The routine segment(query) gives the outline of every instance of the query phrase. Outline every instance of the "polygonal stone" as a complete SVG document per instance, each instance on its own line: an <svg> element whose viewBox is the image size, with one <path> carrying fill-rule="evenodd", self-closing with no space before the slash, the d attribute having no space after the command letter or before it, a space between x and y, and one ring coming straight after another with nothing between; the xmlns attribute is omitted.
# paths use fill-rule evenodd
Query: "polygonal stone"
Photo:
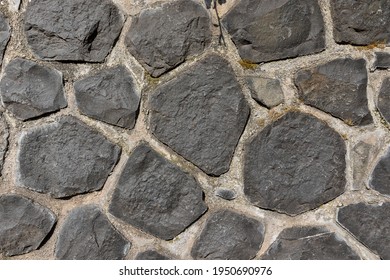
<svg viewBox="0 0 390 280"><path fill-rule="evenodd" d="M11 33L10 27L7 21L2 13L0 13L0 65L2 64L4 52L9 40Z"/></svg>
<svg viewBox="0 0 390 280"><path fill-rule="evenodd" d="M133 19L132 24L125 40L126 45L129 51L145 68L150 73L152 77L157 77L174 68L186 60L187 57L199 54L210 44L211 40L210 20L207 11L199 4L191 0L180 0L166 3L159 7L142 10L140 14Z"/></svg>
<svg viewBox="0 0 390 280"><path fill-rule="evenodd" d="M92 1L84 0L35 0L28 2L25 17L25 31L28 43L34 53L40 58L46 60L75 61L100 62L103 61L110 51L119 35L123 25L124 17L116 6L109 0L96 0Z"/></svg>
<svg viewBox="0 0 390 280"><path fill-rule="evenodd" d="M54 198L61 198L98 190L102 188L108 176L118 160L120 153L120 147L113 144L100 134L72 116L65 116L57 119L54 123L41 126L23 133L19 141L20 150L18 156L18 178L20 183L27 188L38 192L51 194Z"/></svg>
<svg viewBox="0 0 390 280"><path fill-rule="evenodd" d="M6 123L2 114L0 114L0 176L2 171L2 170L6 152L7 153L9 132L7 123Z"/></svg>
<svg viewBox="0 0 390 280"><path fill-rule="evenodd" d="M375 54L376 58L374 64L374 69L390 69L390 55L389 53L381 52L376 52Z"/></svg>
<svg viewBox="0 0 390 280"><path fill-rule="evenodd" d="M137 255L135 259L138 260L170 260L170 258L164 255L163 255L156 251L152 250L149 250L142 252L138 254Z"/></svg>
<svg viewBox="0 0 390 280"><path fill-rule="evenodd" d="M260 104L268 108L274 107L280 104L284 101L284 95L279 80L275 79L266 78L258 77L247 77L246 79L253 99L254 99Z"/></svg>
<svg viewBox="0 0 390 280"><path fill-rule="evenodd" d="M336 117L341 119L349 125L364 125L372 123L372 118L368 108L367 95L367 77L366 64L364 59L355 60L347 58L345 59L336 59L325 64L308 69L299 71L295 78L295 83L299 90L299 97L307 104L331 114Z"/></svg>
<svg viewBox="0 0 390 280"><path fill-rule="evenodd" d="M233 71L227 61L216 55L211 55L198 62L188 70L182 73L176 78L159 87L150 97L150 128L152 132L158 139L208 174L218 176L228 171L235 148L244 129L249 115L249 109Z"/></svg>
<svg viewBox="0 0 390 280"><path fill-rule="evenodd" d="M246 260L254 258L262 245L264 238L264 227L262 223L256 220L228 210L223 210L213 214L207 221L206 225L191 251L191 254L194 259L215 259Z"/></svg>
<svg viewBox="0 0 390 280"><path fill-rule="evenodd" d="M113 226L107 218L97 206L93 205L82 206L72 210L69 214L61 228L56 244L55 255L56 259L69 260L119 260L124 258L130 249L131 243L122 236Z"/></svg>
<svg viewBox="0 0 390 280"><path fill-rule="evenodd" d="M78 81L74 83L76 102L81 113L98 120L121 127L130 129L134 127L140 100L140 93L137 92L133 78L125 66L119 66L104 70L96 74Z"/></svg>
<svg viewBox="0 0 390 280"><path fill-rule="evenodd" d="M180 233L203 214L207 209L203 199L203 192L196 180L190 175L184 172L176 166L165 159L156 152L146 145L142 144L135 149L131 154L121 174L113 195L109 208L109 212L116 217L138 228L159 238L170 240Z"/></svg>
<svg viewBox="0 0 390 280"><path fill-rule="evenodd" d="M6 256L25 254L37 249L50 232L56 222L56 217L53 212L27 198L17 195L4 195L0 197L0 253L2 253Z"/></svg>
<svg viewBox="0 0 390 280"><path fill-rule="evenodd" d="M320 206L343 193L346 184L345 173L346 165L345 161L346 147L340 135L321 121L312 116L297 112L289 112L278 120L264 128L258 135L253 138L246 150L244 166L244 192L250 202L259 207L273 210L291 215L296 215Z"/></svg>
<svg viewBox="0 0 390 280"><path fill-rule="evenodd" d="M0 91L3 105L17 118L21 120L25 120L43 115L47 113L56 111L68 106L64 96L62 74L56 70L43 66L31 61L19 58L14 59L6 66L4 75L0 83Z"/></svg>
<svg viewBox="0 0 390 280"><path fill-rule="evenodd" d="M305 0L300 1L290 0L260 0L256 1L248 0L242 0L224 17L223 22L237 48L242 59L254 63L265 62L306 55L319 52L325 49L324 25L322 16L317 1Z"/></svg>
<svg viewBox="0 0 390 280"><path fill-rule="evenodd" d="M370 185L371 188L385 195L390 195L390 150L388 150L386 154L380 160L377 164L371 176Z"/></svg>
<svg viewBox="0 0 390 280"><path fill-rule="evenodd" d="M386 78L383 82L379 93L377 106L381 114L389 124L390 122L390 78Z"/></svg>
<svg viewBox="0 0 390 280"><path fill-rule="evenodd" d="M342 240L334 233L320 227L294 227L283 230L261 258L265 260L356 260L361 258Z"/></svg>

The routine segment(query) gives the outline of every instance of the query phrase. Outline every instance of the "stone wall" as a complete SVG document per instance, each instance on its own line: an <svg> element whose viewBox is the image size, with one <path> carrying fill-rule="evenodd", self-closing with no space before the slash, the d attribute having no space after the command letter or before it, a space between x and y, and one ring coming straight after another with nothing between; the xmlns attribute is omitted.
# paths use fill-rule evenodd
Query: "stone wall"
<svg viewBox="0 0 390 280"><path fill-rule="evenodd" d="M251 0L219 0L215 1L177 0L159 2L154 0L14 0L0 2L0 47L2 66L0 89L2 104L0 139L1 176L0 187L0 259L386 259L390 259L390 151L390 74L390 2L386 0L361 1L343 0Z"/></svg>

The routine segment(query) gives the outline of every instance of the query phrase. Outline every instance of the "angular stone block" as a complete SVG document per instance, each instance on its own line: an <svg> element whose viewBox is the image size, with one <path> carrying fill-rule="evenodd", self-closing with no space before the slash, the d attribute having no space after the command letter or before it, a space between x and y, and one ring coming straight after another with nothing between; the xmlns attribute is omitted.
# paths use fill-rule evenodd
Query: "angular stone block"
<svg viewBox="0 0 390 280"><path fill-rule="evenodd" d="M388 123L390 123L390 78L385 78L383 81L378 97L377 108L378 106L379 111Z"/></svg>
<svg viewBox="0 0 390 280"><path fill-rule="evenodd" d="M0 65L2 64L3 58L4 53L7 45L9 41L11 34L11 30L7 20L6 19L2 13L0 13Z"/></svg>
<svg viewBox="0 0 390 280"><path fill-rule="evenodd" d="M374 64L374 69L390 69L390 55L389 53L381 52L376 52L375 54L376 58Z"/></svg>
<svg viewBox="0 0 390 280"><path fill-rule="evenodd" d="M389 174L390 168L390 150L388 150L386 154L381 158L375 167L371 175L370 182L370 187L375 190L385 195L390 196L390 172Z"/></svg>

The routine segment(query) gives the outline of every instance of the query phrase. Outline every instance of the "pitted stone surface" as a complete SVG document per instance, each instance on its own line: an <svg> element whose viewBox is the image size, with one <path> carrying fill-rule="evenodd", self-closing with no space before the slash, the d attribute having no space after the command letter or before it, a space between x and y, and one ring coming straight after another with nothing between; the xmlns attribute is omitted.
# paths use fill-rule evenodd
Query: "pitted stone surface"
<svg viewBox="0 0 390 280"><path fill-rule="evenodd" d="M210 44L211 40L210 20L207 11L199 4L191 0L178 0L170 3L165 3L160 7L143 10L138 16L134 18L128 34L126 36L126 44L129 51L145 68L153 77L157 77L174 68L186 60L187 57L199 54Z"/></svg>
<svg viewBox="0 0 390 280"><path fill-rule="evenodd" d="M363 203L353 204L339 209L337 217L337 221L361 242L377 254L383 259L390 260L390 204L389 202L377 205L368 205Z"/></svg>
<svg viewBox="0 0 390 280"><path fill-rule="evenodd" d="M17 195L0 195L0 253L2 253L6 256L25 254L37 249L50 232L56 222L56 216L48 209L38 204L27 198Z"/></svg>
<svg viewBox="0 0 390 280"><path fill-rule="evenodd" d="M323 228L317 227L292 227L283 230L261 258L265 260L356 260L361 258L342 240L335 233L330 232Z"/></svg>
<svg viewBox="0 0 390 280"><path fill-rule="evenodd" d="M117 260L124 259L130 249L131 243L127 240L115 229L106 216L96 205L87 205L72 210L69 214L61 228L56 244L55 255L56 259L69 260Z"/></svg>
<svg viewBox="0 0 390 280"><path fill-rule="evenodd" d="M284 95L280 83L279 79L274 79L258 77L248 77L246 78L251 94L252 98L256 100L260 104L268 108L274 107L280 104L284 101Z"/></svg>
<svg viewBox="0 0 390 280"><path fill-rule="evenodd" d="M235 148L244 129L249 115L249 107L245 99L232 69L227 61L216 55L211 55L194 65L176 78L159 87L150 97L150 127L152 132L158 139L208 174L218 176L228 171Z"/></svg>
<svg viewBox="0 0 390 280"><path fill-rule="evenodd" d="M265 0L254 1L250 0L242 0L224 17L223 22L238 49L240 55L242 59L255 63L265 62L306 55L319 52L325 49L324 26L323 19L317 1L305 0L300 1L290 0L277 0L273 1Z"/></svg>
<svg viewBox="0 0 390 280"><path fill-rule="evenodd" d="M0 175L1 175L5 157L6 151L7 153L8 145L9 129L7 124L4 118L3 114L0 114Z"/></svg>
<svg viewBox="0 0 390 280"><path fill-rule="evenodd" d="M27 188L38 192L51 194L54 198L62 198L93 191L100 190L118 160L120 152L120 148L110 142L100 134L72 116L65 116L57 119L54 123L40 126L22 134L19 143L20 150L18 156L18 178L21 185Z"/></svg>
<svg viewBox="0 0 390 280"><path fill-rule="evenodd" d="M389 124L390 122L390 78L385 78L383 82L379 93L377 106L381 114Z"/></svg>
<svg viewBox="0 0 390 280"><path fill-rule="evenodd" d="M346 165L345 161L346 147L340 135L321 121L312 116L297 112L289 112L278 120L264 128L258 135L254 137L246 149L244 168L244 192L249 200L258 207L273 210L291 215L296 215L318 207L343 193L346 184L345 173Z"/></svg>
<svg viewBox="0 0 390 280"><path fill-rule="evenodd" d="M306 70L299 71L295 78L295 83L299 90L299 97L307 104L329 113L351 125L364 125L372 123L372 117L368 108L367 95L367 77L366 64L364 59L355 60L347 58L345 59L337 59L322 65Z"/></svg>
<svg viewBox="0 0 390 280"><path fill-rule="evenodd" d="M124 17L116 6L109 0L96 0L92 1L84 0L35 0L28 2L25 15L25 32L29 46L37 57L46 60L73 61L102 62L109 53L120 33L124 21Z"/></svg>
<svg viewBox="0 0 390 280"><path fill-rule="evenodd" d="M135 259L138 260L170 260L170 258L166 256L159 253L159 252L152 250L148 250L143 252L142 252L137 255Z"/></svg>
<svg viewBox="0 0 390 280"><path fill-rule="evenodd" d="M376 52L375 54L376 58L374 64L374 68L377 69L390 69L390 55L389 53L381 52Z"/></svg>
<svg viewBox="0 0 390 280"><path fill-rule="evenodd" d="M261 222L229 210L223 210L213 214L207 221L206 225L191 251L191 254L194 259L219 259L244 260L254 258L259 250L263 242L265 229Z"/></svg>
<svg viewBox="0 0 390 280"><path fill-rule="evenodd" d="M109 212L116 217L134 226L159 238L166 240L172 239L184 230L207 210L207 208L203 200L203 192L196 180L190 175L184 172L176 166L165 159L149 147L142 144L135 149L130 156L121 174L118 182L115 188L109 208Z"/></svg>
<svg viewBox="0 0 390 280"><path fill-rule="evenodd" d="M4 75L0 83L0 87L2 102L7 109L17 118L21 120L25 120L37 117L47 113L56 111L68 106L64 96L62 74L56 70L38 64L32 61L17 58L14 59L6 66Z"/></svg>
<svg viewBox="0 0 390 280"><path fill-rule="evenodd" d="M388 150L386 154L380 160L377 164L371 176L370 184L371 188L381 193L382 194L390 196L390 150Z"/></svg>
<svg viewBox="0 0 390 280"><path fill-rule="evenodd" d="M0 65L2 64L4 52L10 38L11 34L11 30L9 25L6 19L2 13L0 13Z"/></svg>
<svg viewBox="0 0 390 280"><path fill-rule="evenodd" d="M77 105L81 113L98 120L121 127L130 129L134 127L137 115L140 99L140 94L137 90L133 78L125 66L117 66L117 67L106 69L96 74L78 81L74 85Z"/></svg>

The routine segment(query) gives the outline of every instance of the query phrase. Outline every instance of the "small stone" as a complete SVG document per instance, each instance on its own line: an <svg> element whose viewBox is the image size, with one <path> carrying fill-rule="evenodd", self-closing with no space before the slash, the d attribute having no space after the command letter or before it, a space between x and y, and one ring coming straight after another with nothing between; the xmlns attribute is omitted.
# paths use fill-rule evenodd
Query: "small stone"
<svg viewBox="0 0 390 280"><path fill-rule="evenodd" d="M117 126L130 129L134 127L138 111L140 100L140 94L137 90L133 78L125 66L118 66L116 67L104 70L94 75L78 81L74 83L76 102L81 113L95 119Z"/></svg>
<svg viewBox="0 0 390 280"><path fill-rule="evenodd" d="M374 63L374 69L390 69L390 54L388 53L381 52L377 52L375 53L376 59Z"/></svg>
<svg viewBox="0 0 390 280"><path fill-rule="evenodd" d="M256 220L228 210L223 210L213 214L207 221L206 225L191 251L191 254L194 259L214 259L237 260L246 260L253 259L259 250L263 242L265 229L263 224Z"/></svg>
<svg viewBox="0 0 390 280"><path fill-rule="evenodd" d="M226 200L234 200L237 196L235 192L231 190L227 189L217 189L215 193L218 197L220 197Z"/></svg>
<svg viewBox="0 0 390 280"><path fill-rule="evenodd" d="M6 256L11 256L25 254L37 249L48 235L56 222L56 217L53 212L25 197L17 195L2 195L0 198L0 253L2 253Z"/></svg>
<svg viewBox="0 0 390 280"><path fill-rule="evenodd" d="M127 240L115 229L106 216L96 205L87 205L72 210L66 219L59 233L56 245L55 256L57 259L68 260L119 260L124 259L130 249L131 243Z"/></svg>
<svg viewBox="0 0 390 280"><path fill-rule="evenodd" d="M9 131L8 126L2 114L0 114L0 176L2 171L2 170L6 153L8 148L8 143Z"/></svg>
<svg viewBox="0 0 390 280"><path fill-rule="evenodd" d="M247 77L246 79L252 96L259 104L264 106L270 108L274 107L280 104L284 101L284 95L279 80L275 79L266 78L258 77Z"/></svg>
<svg viewBox="0 0 390 280"><path fill-rule="evenodd" d="M108 176L117 162L120 154L120 147L113 144L100 134L72 116L64 116L57 119L54 123L41 126L23 133L19 141L20 150L18 156L18 178L21 185L29 189L42 193L48 193L57 198L62 198L72 196L78 194L100 190L103 186Z"/></svg>
<svg viewBox="0 0 390 280"><path fill-rule="evenodd" d="M166 3L159 7L142 10L140 14L133 19L130 29L126 36L125 42L129 51L145 68L150 73L152 77L157 77L174 68L185 61L188 57L200 54L210 44L211 40L210 20L207 12L200 4L190 0L180 0Z"/></svg>
<svg viewBox="0 0 390 280"><path fill-rule="evenodd" d="M0 87L2 102L7 109L17 118L23 121L40 116L44 114L56 111L67 106L64 95L62 74L56 70L43 66L31 61L19 58L14 59L6 66L4 75L0 83Z"/></svg>
<svg viewBox="0 0 390 280"><path fill-rule="evenodd" d="M149 250L142 252L138 254L137 255L135 259L138 260L170 260L170 258L164 255L163 255L156 251L152 250Z"/></svg>
<svg viewBox="0 0 390 280"><path fill-rule="evenodd" d="M2 64L3 58L4 53L7 45L9 41L11 34L11 30L9 25L6 19L2 13L0 13L0 65Z"/></svg>
<svg viewBox="0 0 390 280"><path fill-rule="evenodd" d="M367 76L366 63L364 59L355 60L348 58L344 59L337 59L316 67L306 70L302 70L298 72L295 78L295 83L299 90L299 97L307 104L331 114L335 117L339 118L350 125L364 125L371 124L373 120L368 108L367 93Z"/></svg>
<svg viewBox="0 0 390 280"><path fill-rule="evenodd" d="M370 187L375 190L382 194L389 196L390 196L390 172L389 174L390 166L390 148L387 152L380 160L377 164L371 176L370 181Z"/></svg>
<svg viewBox="0 0 390 280"><path fill-rule="evenodd" d="M204 213L208 209L203 200L203 192L196 180L190 175L184 172L175 165L171 163L149 147L143 144L135 149L131 154L121 174L118 182L115 188L109 207L109 212L116 217L144 231L164 240L168 240L172 239L184 230Z"/></svg>
<svg viewBox="0 0 390 280"><path fill-rule="evenodd" d="M390 78L385 78L383 82L379 93L377 106L381 114L389 124L390 122Z"/></svg>

